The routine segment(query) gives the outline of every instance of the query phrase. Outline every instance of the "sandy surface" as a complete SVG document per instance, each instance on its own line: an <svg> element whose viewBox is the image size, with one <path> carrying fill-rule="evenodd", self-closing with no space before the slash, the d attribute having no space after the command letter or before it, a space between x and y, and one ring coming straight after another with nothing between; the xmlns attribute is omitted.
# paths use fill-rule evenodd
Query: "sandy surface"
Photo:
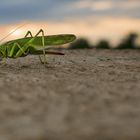
<svg viewBox="0 0 140 140"><path fill-rule="evenodd" d="M140 140L140 51L134 50L121 50L123 51L115 50L88 50L68 51L64 50L61 52L65 52L66 56L50 56L48 59L49 64L45 67L41 65L37 57L31 56L14 60L6 60L6 64L0 61L0 136L0 140Z"/></svg>

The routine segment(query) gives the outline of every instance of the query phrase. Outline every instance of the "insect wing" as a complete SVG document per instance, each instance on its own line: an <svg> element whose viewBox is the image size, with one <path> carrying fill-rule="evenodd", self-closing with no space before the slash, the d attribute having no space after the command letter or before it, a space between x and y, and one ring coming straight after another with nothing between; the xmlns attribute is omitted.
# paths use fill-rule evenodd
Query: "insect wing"
<svg viewBox="0 0 140 140"><path fill-rule="evenodd" d="M60 35L55 35L45 36L44 38L44 42L45 46L49 46L47 48L51 46L61 45L69 43L75 40L76 38L76 36L72 34L62 34ZM15 42L21 45L22 46L24 46L26 44L28 45L29 44L35 47L36 48L42 48L42 43L43 45L42 40L42 36L37 36L39 37L30 37L18 39L6 42L5 44L11 44L11 45L15 43Z"/></svg>
<svg viewBox="0 0 140 140"><path fill-rule="evenodd" d="M51 45L49 46L54 45L61 45L69 43L75 40L76 38L76 36L72 34L67 34L63 35L58 35L46 36L45 39L45 45L48 45L46 46Z"/></svg>

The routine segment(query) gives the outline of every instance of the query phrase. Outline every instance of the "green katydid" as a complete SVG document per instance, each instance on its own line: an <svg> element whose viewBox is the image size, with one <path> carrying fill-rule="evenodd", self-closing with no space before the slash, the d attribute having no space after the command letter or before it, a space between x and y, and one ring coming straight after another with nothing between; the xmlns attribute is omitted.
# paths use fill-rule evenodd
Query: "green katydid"
<svg viewBox="0 0 140 140"><path fill-rule="evenodd" d="M76 39L76 36L72 34L66 34L54 35L46 36L44 35L44 31L41 29L33 38L33 36L31 32L32 31L28 31L24 38L14 40L6 42L2 44L0 44L0 57L3 58L13 58L24 57L28 55L39 55L40 62L45 64L46 62L46 54L59 55L64 55L63 53L57 52L48 51L48 49L53 48L52 46L61 45L72 42L73 41ZM44 57L44 62L42 60L40 56L41 55L45 56ZM39 34L42 34L40 37ZM30 36L30 37L27 36L31 35Z"/></svg>

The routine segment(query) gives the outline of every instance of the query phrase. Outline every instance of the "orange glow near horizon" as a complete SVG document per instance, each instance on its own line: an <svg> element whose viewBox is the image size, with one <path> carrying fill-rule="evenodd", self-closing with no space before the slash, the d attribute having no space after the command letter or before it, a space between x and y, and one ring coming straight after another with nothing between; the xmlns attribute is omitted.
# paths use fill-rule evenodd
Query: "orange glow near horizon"
<svg viewBox="0 0 140 140"><path fill-rule="evenodd" d="M114 18L110 17L102 18L90 17L85 20L88 22L83 22L83 19L75 19L77 20L71 19L66 20L63 22L31 22L23 27L14 32L14 33L7 38L6 39L5 41L24 37L27 31L30 30L33 34L34 35L40 30L38 29L42 29L44 30L46 35L59 34L67 34L71 33L75 34L79 37L85 37L95 44L98 41L102 39L106 39L110 41L113 44L119 43L121 39L129 33L131 32L135 32L139 34L140 34L140 27L139 29L140 23L140 19L120 18ZM1 39L14 29L19 26L23 24L21 23L17 24L11 25L0 25L0 32L1 30L0 39Z"/></svg>

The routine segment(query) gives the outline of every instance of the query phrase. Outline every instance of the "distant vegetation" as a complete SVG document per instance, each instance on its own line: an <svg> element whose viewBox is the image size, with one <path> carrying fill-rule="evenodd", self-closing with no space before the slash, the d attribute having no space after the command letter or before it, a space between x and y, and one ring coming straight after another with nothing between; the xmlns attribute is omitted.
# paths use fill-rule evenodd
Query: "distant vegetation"
<svg viewBox="0 0 140 140"><path fill-rule="evenodd" d="M128 35L117 47L119 49L134 49L138 47L137 45L136 47L136 42L135 44L137 37L138 39L138 35L136 33L132 33Z"/></svg>
<svg viewBox="0 0 140 140"><path fill-rule="evenodd" d="M84 39L85 38L82 38L78 39L68 47L71 49L84 49L88 48L89 49L93 47L89 44L88 40Z"/></svg>
<svg viewBox="0 0 140 140"><path fill-rule="evenodd" d="M111 48L110 43L106 40L102 40L100 41L99 41L97 45L95 47L99 49L107 49Z"/></svg>
<svg viewBox="0 0 140 140"><path fill-rule="evenodd" d="M69 49L87 49L85 48L90 49L94 48L101 49L113 49L111 48L118 49L140 49L140 44L138 45L136 45L136 41L138 37L139 36L135 33L131 33L123 39L117 46L111 46L109 42L106 40L101 40L96 44L98 45L91 45L88 41L87 39L82 38L78 39L73 43L69 46Z"/></svg>

